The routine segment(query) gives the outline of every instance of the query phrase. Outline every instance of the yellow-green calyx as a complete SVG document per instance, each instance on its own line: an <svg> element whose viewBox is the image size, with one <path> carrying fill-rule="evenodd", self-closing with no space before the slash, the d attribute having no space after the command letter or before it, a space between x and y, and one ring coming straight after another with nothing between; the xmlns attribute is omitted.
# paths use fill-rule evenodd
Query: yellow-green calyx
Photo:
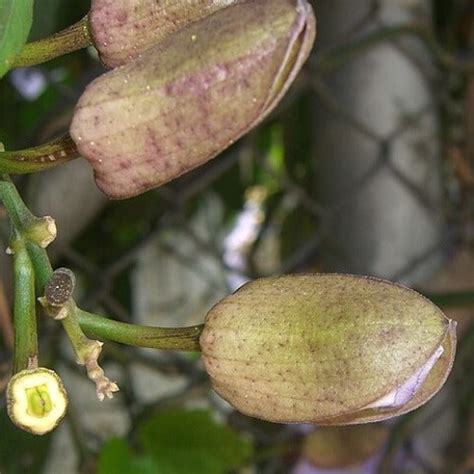
<svg viewBox="0 0 474 474"><path fill-rule="evenodd" d="M41 435L49 432L55 428L65 415L68 403L67 393L60 378L54 371L44 368L39 368L31 370L23 370L12 377L7 388L7 407L9 416L13 423L22 429L34 434Z"/></svg>
<svg viewBox="0 0 474 474"><path fill-rule="evenodd" d="M276 422L306 422L327 425L357 424L387 419L415 409L430 399L445 382L453 363L456 342L455 323L447 319L437 307L418 293L393 283L376 279L349 275L319 274L288 276L258 280L244 286L234 294L225 298L209 311L200 340L204 363L214 389L237 409L248 415Z"/></svg>

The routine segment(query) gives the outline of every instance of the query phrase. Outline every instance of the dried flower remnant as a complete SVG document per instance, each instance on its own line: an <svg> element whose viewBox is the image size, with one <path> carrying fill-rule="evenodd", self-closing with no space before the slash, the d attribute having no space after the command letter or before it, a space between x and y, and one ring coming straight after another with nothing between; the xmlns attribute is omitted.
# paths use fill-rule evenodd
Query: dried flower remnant
<svg viewBox="0 0 474 474"><path fill-rule="evenodd" d="M118 385L107 377L98 362L99 357L103 347L103 343L99 341L90 341L88 350L78 358L77 362L80 364L85 366L89 379L96 384L96 393L99 400L102 401L106 398L110 399L113 398L113 394L119 390Z"/></svg>
<svg viewBox="0 0 474 474"><path fill-rule="evenodd" d="M453 363L456 342L455 323L447 319L435 305L414 291L383 280L349 275L323 274L290 276L258 280L248 284L224 299L209 311L200 341L205 366L215 390L238 410L248 415L274 422L306 422L327 425L355 424L383 420L411 411L429 400L445 382Z"/></svg>
<svg viewBox="0 0 474 474"><path fill-rule="evenodd" d="M38 368L30 370L23 370L14 375L9 382L7 389L7 408L10 419L20 428L33 434L42 435L52 431L59 423L65 415L68 403L67 394L60 378L54 371L44 368Z"/></svg>
<svg viewBox="0 0 474 474"><path fill-rule="evenodd" d="M305 0L262 0L239 2L189 25L145 52L142 57L103 75L90 84L77 104L70 131L81 155L91 163L98 187L111 198L131 197L176 178L211 159L260 122L271 112L287 91L309 54L315 37L315 19L310 5Z"/></svg>
<svg viewBox="0 0 474 474"><path fill-rule="evenodd" d="M109 67L116 67L122 65L139 56L148 49L190 23L194 22L236 2L236 0L217 1L212 0L92 0L89 15L89 29L95 45L99 52L101 60Z"/></svg>

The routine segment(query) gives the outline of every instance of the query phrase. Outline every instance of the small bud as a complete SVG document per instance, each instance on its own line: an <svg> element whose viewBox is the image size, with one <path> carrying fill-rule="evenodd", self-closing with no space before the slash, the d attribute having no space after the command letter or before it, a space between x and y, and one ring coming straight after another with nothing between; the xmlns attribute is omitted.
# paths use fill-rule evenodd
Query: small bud
<svg viewBox="0 0 474 474"><path fill-rule="evenodd" d="M315 19L311 8L305 0L261 0L239 2L188 25L147 51L139 58L98 78L89 85L77 104L70 131L80 153L93 167L98 187L110 197L119 199L133 196L172 180L213 158L264 119L275 107L287 91L309 54L315 37Z"/></svg>
<svg viewBox="0 0 474 474"><path fill-rule="evenodd" d="M31 370L24 370L14 375L9 382L7 389L7 408L9 416L13 423L20 428L33 434L42 435L51 431L56 427L65 415L68 403L68 399L66 391L59 376L54 371L44 368L38 368Z"/></svg>
<svg viewBox="0 0 474 474"><path fill-rule="evenodd" d="M214 389L238 410L248 415L274 422L306 422L327 425L355 424L383 420L411 411L428 401L443 385L452 367L456 342L454 322L447 319L437 307L421 295L399 285L378 279L348 275L323 274L288 276L258 280L244 286L234 294L225 298L209 311L200 340L203 360Z"/></svg>
<svg viewBox="0 0 474 474"><path fill-rule="evenodd" d="M50 216L44 216L46 217L36 218L31 221L25 229L24 234L27 240L34 243L43 248L46 248L50 243L54 241L57 235L57 230L55 220Z"/></svg>
<svg viewBox="0 0 474 474"><path fill-rule="evenodd" d="M163 1L149 0L92 0L90 11L88 16L91 35L98 50L101 59L108 67L116 67L126 63L138 56L155 44L189 24L211 14L236 2L236 0L167 0Z"/></svg>

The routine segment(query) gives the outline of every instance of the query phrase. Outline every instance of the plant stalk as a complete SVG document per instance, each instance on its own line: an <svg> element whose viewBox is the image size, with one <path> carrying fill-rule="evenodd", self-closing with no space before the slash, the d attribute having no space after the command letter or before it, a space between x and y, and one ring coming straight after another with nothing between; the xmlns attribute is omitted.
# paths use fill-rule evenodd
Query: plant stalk
<svg viewBox="0 0 474 474"><path fill-rule="evenodd" d="M13 312L14 342L13 374L26 369L35 369L38 365L38 351L37 326L35 305L34 270L24 242L19 236L15 236L14 240L11 244L11 249L13 253L14 285L14 307Z"/></svg>
<svg viewBox="0 0 474 474"><path fill-rule="evenodd" d="M75 349L82 347L87 339L82 332L94 339L109 340L130 345L165 350L192 351L200 351L199 338L204 325L179 328L166 328L136 325L119 322L96 315L77 308L62 321L63 325ZM2 175L0 179L0 199L3 203L11 219L13 226L20 235L34 217L25 204L8 175ZM38 295L42 295L53 271L46 250L34 244L27 242L26 247L33 266L36 283L36 291Z"/></svg>
<svg viewBox="0 0 474 474"><path fill-rule="evenodd" d="M167 328L135 325L116 321L92 314L83 310L78 309L77 314L79 324L86 334L90 337L101 340L109 340L121 343L135 346L165 350L176 350L185 352L200 351L199 338L204 325L178 328Z"/></svg>
<svg viewBox="0 0 474 474"><path fill-rule="evenodd" d="M40 64L55 58L89 46L94 44L89 30L88 17L86 16L78 22L63 30L50 36L27 44L15 59L12 67L25 67Z"/></svg>
<svg viewBox="0 0 474 474"><path fill-rule="evenodd" d="M6 151L0 151L0 173L27 174L42 171L59 166L79 156L76 146L70 136L67 134L51 142L34 147L22 150Z"/></svg>

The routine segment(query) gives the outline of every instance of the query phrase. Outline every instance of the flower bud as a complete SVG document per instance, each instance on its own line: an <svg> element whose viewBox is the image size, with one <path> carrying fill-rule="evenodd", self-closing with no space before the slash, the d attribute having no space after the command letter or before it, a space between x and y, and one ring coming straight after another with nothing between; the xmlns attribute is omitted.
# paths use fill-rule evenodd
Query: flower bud
<svg viewBox="0 0 474 474"><path fill-rule="evenodd" d="M10 420L20 428L34 434L41 435L49 432L55 428L65 415L68 403L67 394L60 378L54 371L44 368L38 368L30 370L23 370L14 375L9 382L7 389L7 407Z"/></svg>
<svg viewBox="0 0 474 474"><path fill-rule="evenodd" d="M79 151L92 165L99 188L112 198L130 197L167 182L211 159L264 119L285 94L309 54L315 35L315 21L310 5L304 0L261 0L239 2L189 25L145 52L141 57L98 78L89 85L77 105L70 131Z"/></svg>
<svg viewBox="0 0 474 474"><path fill-rule="evenodd" d="M183 27L233 3L238 0L92 0L91 7L88 17L91 36L103 62L110 67L115 67L124 64L137 57L150 47L177 31Z"/></svg>
<svg viewBox="0 0 474 474"><path fill-rule="evenodd" d="M418 293L393 283L377 279L350 275L322 274L289 276L258 280L244 286L234 294L225 298L209 311L200 341L204 363L215 391L242 413L274 422L306 422L327 425L355 424L382 420L411 411L429 400L443 386L452 366L455 349L455 323L447 319L437 307Z"/></svg>

